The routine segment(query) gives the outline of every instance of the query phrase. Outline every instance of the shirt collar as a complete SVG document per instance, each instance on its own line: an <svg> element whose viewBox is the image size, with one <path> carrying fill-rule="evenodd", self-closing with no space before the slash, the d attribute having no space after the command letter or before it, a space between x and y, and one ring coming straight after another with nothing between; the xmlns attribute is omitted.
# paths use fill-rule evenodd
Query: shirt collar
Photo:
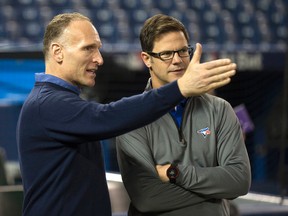
<svg viewBox="0 0 288 216"><path fill-rule="evenodd" d="M49 74L41 73L36 73L35 76L35 81L38 82L47 82L55 84L70 90L74 92L79 95L81 91L80 88L77 87L55 76Z"/></svg>

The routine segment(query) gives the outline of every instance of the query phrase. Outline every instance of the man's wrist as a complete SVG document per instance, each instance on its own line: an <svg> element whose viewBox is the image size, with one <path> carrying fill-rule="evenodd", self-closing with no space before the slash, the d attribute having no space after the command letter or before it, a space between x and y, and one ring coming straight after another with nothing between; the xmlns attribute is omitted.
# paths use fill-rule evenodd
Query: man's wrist
<svg viewBox="0 0 288 216"><path fill-rule="evenodd" d="M169 179L170 183L174 183L175 184L177 179L179 175L179 172L178 165L174 163L173 162L167 170L166 174Z"/></svg>
<svg viewBox="0 0 288 216"><path fill-rule="evenodd" d="M178 86L179 90L183 97L187 98L188 97L188 93L185 92L184 84L183 83L183 78L179 78L177 81Z"/></svg>

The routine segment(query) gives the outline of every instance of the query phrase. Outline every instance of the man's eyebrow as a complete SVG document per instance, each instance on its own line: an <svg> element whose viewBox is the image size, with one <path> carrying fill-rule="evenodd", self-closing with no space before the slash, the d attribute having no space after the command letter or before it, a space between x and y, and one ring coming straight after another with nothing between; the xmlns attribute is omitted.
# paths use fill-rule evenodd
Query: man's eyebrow
<svg viewBox="0 0 288 216"><path fill-rule="evenodd" d="M82 47L84 48L95 48L99 47L95 44L87 44Z"/></svg>

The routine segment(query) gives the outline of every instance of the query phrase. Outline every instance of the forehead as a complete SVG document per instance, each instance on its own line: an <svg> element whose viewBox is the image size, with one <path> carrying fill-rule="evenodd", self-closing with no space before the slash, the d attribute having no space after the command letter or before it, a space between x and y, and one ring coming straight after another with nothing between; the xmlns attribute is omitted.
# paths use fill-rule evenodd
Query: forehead
<svg viewBox="0 0 288 216"><path fill-rule="evenodd" d="M170 32L162 34L154 41L154 46L153 51L172 50L176 50L188 45L188 41L187 41L183 32L181 31L177 31L179 32Z"/></svg>
<svg viewBox="0 0 288 216"><path fill-rule="evenodd" d="M63 35L66 39L71 41L72 42L77 43L75 42L82 43L95 43L101 46L101 41L98 32L91 22L84 20L75 20L70 23L68 27L64 30Z"/></svg>

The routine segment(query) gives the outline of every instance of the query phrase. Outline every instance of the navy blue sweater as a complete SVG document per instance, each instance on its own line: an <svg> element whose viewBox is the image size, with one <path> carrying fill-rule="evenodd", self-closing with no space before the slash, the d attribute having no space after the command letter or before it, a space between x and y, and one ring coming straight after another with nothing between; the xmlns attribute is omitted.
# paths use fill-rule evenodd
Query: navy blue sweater
<svg viewBox="0 0 288 216"><path fill-rule="evenodd" d="M19 152L19 157L24 189L24 196L23 215L28 216L79 216L104 216L111 215L111 208L105 173L101 147L99 140L113 137L145 125L155 120L167 112L183 99L176 81L160 89L151 91L104 105L94 102L88 102L80 98L77 92L52 82L37 81L35 85L23 106L20 114L17 129L17 140Z"/></svg>

